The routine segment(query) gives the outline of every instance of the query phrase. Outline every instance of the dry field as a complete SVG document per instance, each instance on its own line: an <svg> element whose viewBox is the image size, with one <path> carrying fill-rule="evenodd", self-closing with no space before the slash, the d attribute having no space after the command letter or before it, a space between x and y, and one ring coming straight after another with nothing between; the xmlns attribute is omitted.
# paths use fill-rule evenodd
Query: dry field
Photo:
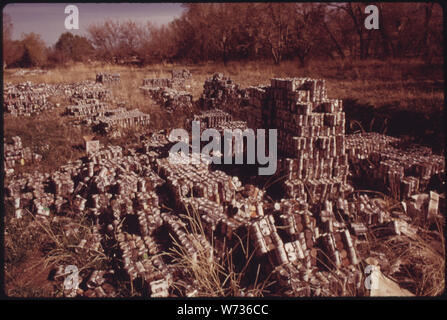
<svg viewBox="0 0 447 320"><path fill-rule="evenodd" d="M386 61L368 60L366 61L331 61L311 62L306 68L299 68L297 63L285 61L279 67L268 62L231 62L226 65L213 63L196 65L152 65L140 68L123 66L107 65L96 63L88 65L77 64L51 70L51 72L44 75L14 76L15 69L5 70L4 81L15 83L30 81L37 83L71 83L94 78L95 74L102 71L121 73L121 84L114 91L114 96L127 102L130 108L139 108L152 114L154 118L154 128L163 128L170 125L172 119L167 119L155 104L148 102L138 90L143 78L169 77L171 69L185 67L191 71L193 76L191 90L196 100L202 92L205 79L215 72L221 72L228 76L243 87L261 84L268 84L272 77L305 77L326 79L329 96L344 99L345 110L352 119L361 120L365 130L372 129L407 135L416 141L424 142L435 148L435 151L442 152L444 138L438 134L443 130L442 116L444 103L444 82L442 61L429 64L419 60L392 60ZM405 120L405 127L399 124Z"/></svg>

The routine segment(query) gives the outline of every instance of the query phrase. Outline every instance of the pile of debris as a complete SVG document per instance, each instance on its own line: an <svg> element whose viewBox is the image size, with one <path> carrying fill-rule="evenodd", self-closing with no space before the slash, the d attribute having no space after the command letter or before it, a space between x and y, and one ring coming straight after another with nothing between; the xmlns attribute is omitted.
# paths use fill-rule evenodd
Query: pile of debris
<svg viewBox="0 0 447 320"><path fill-rule="evenodd" d="M378 237L399 234L401 230L400 220L392 216L381 203L364 195L349 201L341 197L333 201L326 200L321 205L313 206L301 198L284 198L274 203L264 196L266 192L252 185L243 185L236 176L230 176L220 170L212 170L206 162L195 163L172 162L162 150L170 143L163 134L159 133L141 143L140 149L128 149L125 156L122 148L118 146L103 148L74 163L63 166L52 174L35 174L13 179L6 188L6 196L14 200L16 218L21 217L25 208L40 217L47 217L71 214L85 215L99 223L99 233L108 235L99 240L105 249L116 245L119 249L115 259L132 282L144 283L142 293L156 297L175 295L194 296L199 290L192 281L181 290L172 286L179 281L188 281L187 271L177 267L160 258L160 253L169 250L176 242L183 245L192 259L218 259L222 257L224 248L248 239L250 246L249 252L255 251L254 265L261 265L260 275L272 273L277 282L278 292L289 296L312 295L331 295L331 288L341 281L356 288L364 282L363 275L355 267L361 259L356 249L356 242L364 238L368 230L373 230ZM182 217L183 212L199 216L205 234L190 232L191 220ZM87 296L113 296L115 290L96 289L100 284L76 293ZM248 261L234 262L243 265Z"/></svg>
<svg viewBox="0 0 447 320"><path fill-rule="evenodd" d="M192 110L193 105L192 101L193 101L192 95L188 92L184 91L178 91L174 89L166 88L162 88L152 89L150 88L146 90L144 88L143 90L145 93L150 95L152 99L153 99L159 104L166 108L170 112L178 110Z"/></svg>
<svg viewBox="0 0 447 320"><path fill-rule="evenodd" d="M22 165L30 161L33 162L37 162L41 160L42 156L38 154L32 152L29 147L23 147L21 138L18 136L14 136L12 139L12 143L6 143L6 140L4 138L4 169L7 176L15 172L13 168L18 162Z"/></svg>
<svg viewBox="0 0 447 320"><path fill-rule="evenodd" d="M172 79L162 78L143 79L143 86L139 88L144 94L149 96L159 104L163 106L170 111L181 110L191 110L193 105L192 102L192 96L189 92L185 91L188 86L186 83L191 76L190 72L185 69L183 70L172 70Z"/></svg>
<svg viewBox="0 0 447 320"><path fill-rule="evenodd" d="M251 248L257 253L253 263L261 265L262 274L268 274L273 271L280 277L285 277L283 270L294 270L301 276L289 275L293 281L306 282L309 288L323 287L317 273L322 278L331 279L329 270L336 268L344 270L347 281L359 261L355 246L355 239L351 237L348 227L342 220L336 218L332 208L332 202L326 201L324 209L311 209L306 201L294 199L284 199L274 204L264 199L264 191L250 185L243 186L237 177L231 177L220 171L210 171L206 164L183 164L179 161L172 165L169 159L157 159L158 174L166 180L175 201L174 207L178 210L186 209L192 217L197 212L209 242L213 243L217 251L216 256L223 253L218 250L224 247L224 242L229 246L249 237ZM312 290L308 294L322 296L325 292ZM290 291L290 295L299 295L298 289ZM360 285L361 275L356 278L355 285ZM247 261L237 261L243 265ZM331 281L339 281L338 277ZM274 269L279 265L281 269Z"/></svg>
<svg viewBox="0 0 447 320"><path fill-rule="evenodd" d="M21 218L23 209L34 213L39 217L48 217L73 214L85 215L94 220L99 219L105 224L100 227L101 233L106 233L116 241L121 250L121 254L117 259L124 261L124 268L132 280L137 276L147 280L149 285L156 291L155 295L163 296L164 293L154 289L161 278L156 273L169 275L163 262L158 255L159 251L153 245L154 241L148 234L159 226L162 221L159 214L158 196L153 190L163 182L150 167L148 156L139 154L124 156L119 146L104 148L82 160L63 166L57 171L52 174L44 174L26 175L11 182L6 189L7 196L14 199L16 217ZM134 217L140 219L141 223L137 230L133 229L130 222ZM106 248L111 248L110 240L101 244ZM147 261L139 262L143 256L150 254L150 258L144 258ZM128 223L121 224L123 219ZM145 236L139 236L140 232Z"/></svg>
<svg viewBox="0 0 447 320"><path fill-rule="evenodd" d="M200 112L202 113L194 115L192 121L199 121L202 129L210 128L214 128L225 123L232 121L233 117L230 114L219 109L214 109L210 110L205 110ZM191 126L191 121L187 119L187 125Z"/></svg>
<svg viewBox="0 0 447 320"><path fill-rule="evenodd" d="M103 101L108 99L111 95L110 90L105 88L101 83L96 83L92 81L83 81L85 82L76 83L68 86L65 91L65 94L70 97L71 103L82 103L82 101L89 99L94 99Z"/></svg>
<svg viewBox="0 0 447 320"><path fill-rule="evenodd" d="M174 68L171 73L171 88L178 90L185 90L189 88L190 86L187 81L192 78L191 72L187 69L175 70Z"/></svg>
<svg viewBox="0 0 447 320"><path fill-rule="evenodd" d="M6 84L4 90L4 111L10 113L15 116L29 116L38 114L53 107L56 106L47 99L54 94L55 87L53 86L43 84L33 85L30 81L16 85Z"/></svg>
<svg viewBox="0 0 447 320"><path fill-rule="evenodd" d="M114 129L118 127L122 128L126 128L138 126L147 126L150 121L150 115L142 112L139 109L127 110L124 108L118 108L116 109L109 109L105 111L98 112L96 116L93 119L93 130L102 133L107 133Z"/></svg>
<svg viewBox="0 0 447 320"><path fill-rule="evenodd" d="M147 293L155 297L172 295L172 282L186 278L184 272L160 259L159 253L168 250L172 243L165 229L169 230L178 242L185 244L189 254L197 260L200 255L198 250L206 249L210 258L221 256L224 245L238 241L236 235L249 238L260 262L270 258L272 264L262 264L267 268L278 265L295 265L303 263L314 271L307 273L313 275L318 270L316 250L313 246L318 246L319 234L315 217L304 207L293 207L285 200L274 206L264 199L264 191L250 185L243 186L237 177L231 177L221 171L212 171L207 164L172 165L168 158L156 158L154 163L146 153L130 150L125 156L121 147L104 148L82 160L63 166L53 174L39 175L29 175L12 181L6 188L7 196L14 200L16 217L20 219L25 209L42 218L70 214L85 215L100 223L99 231L108 235L107 246L103 238L102 243L105 248L112 245L109 239L113 239L121 250L116 258L123 261L122 267L128 275L130 280L143 281ZM198 212L205 231L206 238L199 234L187 232L188 220L183 220L173 213L163 212L160 201L179 212ZM156 188L164 183L162 178L166 180L167 194L163 196ZM192 295L196 288L189 286L181 294ZM275 226L289 226L289 233L280 232ZM162 146L164 142L156 137L150 144ZM292 230L290 224L293 215L297 215L295 222L297 228ZM211 242L215 243L216 252L211 255ZM324 254L332 254L328 248L321 246ZM96 295L104 294L98 288ZM276 218L280 213L281 219L276 222ZM345 251L353 250L347 245Z"/></svg>
<svg viewBox="0 0 447 320"><path fill-rule="evenodd" d="M200 112L200 114L195 114L192 119L187 119L185 126L191 132L190 139L194 139L192 127L193 121L200 124L200 130L197 134L202 135L203 130L214 128L220 135L220 139L224 139L226 131L230 132L233 140L243 141L243 134L247 127L247 122L233 119L232 115L219 109L213 109L211 110L205 110ZM230 154L226 155L232 157L238 154L243 154L246 149L244 145L231 142L231 149L218 150L220 155L225 155L225 150ZM200 150L208 143L200 140Z"/></svg>
<svg viewBox="0 0 447 320"><path fill-rule="evenodd" d="M109 84L116 84L120 83L120 74L113 74L105 72L101 72L101 73L96 74L96 83Z"/></svg>
<svg viewBox="0 0 447 320"><path fill-rule="evenodd" d="M353 174L361 183L366 183L376 189L383 191L400 200L409 198L413 195L422 192L426 192L430 188L442 189L445 178L445 158L441 156L432 154L430 148L414 145L405 145L401 139L372 132L368 133L357 133L346 136L346 150L348 155L350 167Z"/></svg>
<svg viewBox="0 0 447 320"><path fill-rule="evenodd" d="M111 109L107 103L102 102L97 99L85 99L78 101L78 104L69 106L66 107L65 115L70 116L75 123L93 126L92 127L93 131L105 134L109 133L113 130L119 128L126 128L138 126L147 126L150 121L150 115L142 112L138 109L128 110L126 108L122 107Z"/></svg>
<svg viewBox="0 0 447 320"><path fill-rule="evenodd" d="M445 212L445 199L444 194L441 195L431 190L429 194L417 194L413 195L408 199L402 202L402 205L406 214L413 220L418 220L422 225L429 224L436 221L438 218L438 221L445 221L445 217L442 216L438 213Z"/></svg>
<svg viewBox="0 0 447 320"><path fill-rule="evenodd" d="M247 122L238 120L233 120L232 115L223 111L219 109L213 109L202 111L199 115L195 114L191 122L189 119L186 126L189 129L193 121L198 121L200 124L201 130L211 128L215 129L223 136L225 130L231 131L233 135L238 133L236 131L232 131L238 129L242 132L247 129Z"/></svg>
<svg viewBox="0 0 447 320"><path fill-rule="evenodd" d="M145 78L147 79L143 79L143 87L148 89L151 88L155 89L156 88L167 88L171 87L171 79L165 78Z"/></svg>
<svg viewBox="0 0 447 320"><path fill-rule="evenodd" d="M288 176L285 184L286 192L290 197L307 199L310 203L322 202L327 199L335 199L346 196L353 189L346 180L349 172L344 138L345 115L342 109L341 100L326 98L325 81L305 78L292 78L290 79L272 79L272 86L266 91L266 97L261 99L261 108L266 106L272 115L269 126L278 129L278 152L289 157L282 162L281 172Z"/></svg>
<svg viewBox="0 0 447 320"><path fill-rule="evenodd" d="M85 82L77 85L69 92L71 95L71 100L76 105L67 106L65 114L70 116L81 124L91 125L93 130L104 134L108 133L117 128L126 128L136 126L148 126L150 119L150 115L142 112L138 109L128 110L123 107L118 107L112 110L105 101L110 97L110 90L104 88L101 83L96 84ZM108 79L108 74L101 73L102 79ZM116 75L112 75L117 82L120 79L116 80Z"/></svg>
<svg viewBox="0 0 447 320"><path fill-rule="evenodd" d="M49 101L49 97L58 96L70 98L71 102L81 104L86 100L92 99L99 100L106 100L110 95L110 91L99 84L89 81L71 84L34 84L27 82L15 85L10 84L6 84L4 90L4 107L5 111L17 116L21 115L26 116L36 115L46 110L53 109L56 105Z"/></svg>
<svg viewBox="0 0 447 320"><path fill-rule="evenodd" d="M65 115L71 116L77 120L83 120L89 123L92 116L93 117L99 113L105 113L109 108L108 104L100 101L96 99L87 99L77 103L79 104L67 106L66 108Z"/></svg>
<svg viewBox="0 0 447 320"><path fill-rule="evenodd" d="M241 89L239 85L234 83L231 79L226 77L221 73L217 73L205 81L204 86L204 90L200 100L201 109L221 109L232 114L237 118L244 119L244 115L239 113L239 107L247 99L245 90Z"/></svg>

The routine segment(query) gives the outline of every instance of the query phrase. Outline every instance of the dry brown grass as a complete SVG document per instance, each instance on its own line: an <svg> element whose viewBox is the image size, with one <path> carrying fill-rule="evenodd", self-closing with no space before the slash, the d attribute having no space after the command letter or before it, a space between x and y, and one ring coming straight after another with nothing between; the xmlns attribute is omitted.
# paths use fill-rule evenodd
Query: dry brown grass
<svg viewBox="0 0 447 320"><path fill-rule="evenodd" d="M197 254L193 259L184 247L174 239L174 246L167 255L171 257L174 264L184 272L190 278L181 280L186 281L194 282L197 292L197 296L206 297L236 297L246 295L257 297L261 297L268 293L268 288L272 283L269 276L261 278L259 274L260 266L258 265L255 281L247 287L244 283L244 279L247 275L246 270L253 261L254 251L250 252L249 244L241 241L232 248L228 248L225 244L219 259L198 241L194 243ZM187 214L181 216L187 223L189 227L186 233L195 236L199 235L206 238L206 235L199 214L194 210L193 212L187 211ZM240 271L237 271L233 259L233 253L239 246L246 254L245 264ZM210 245L216 253L213 242ZM179 285L175 283L174 286L180 289Z"/></svg>
<svg viewBox="0 0 447 320"><path fill-rule="evenodd" d="M377 239L370 235L370 239L368 242L369 252L372 251L384 253L388 260L393 274L387 274L390 278L396 281L402 287L407 289L417 296L436 296L442 294L445 288L445 267L444 244L441 251L434 249L432 237L418 235L413 237L403 236L397 236L384 240ZM391 272L387 269L387 273Z"/></svg>
<svg viewBox="0 0 447 320"><path fill-rule="evenodd" d="M111 261L103 252L102 248L78 248L80 241L91 237L92 225L84 216L78 216L70 221L73 228L78 228L77 232L67 233L65 229L67 221L51 222L44 219L37 218L29 211L25 210L25 216L19 220L12 218L12 213L8 212L5 222L5 291L8 296L21 297L60 297L62 293L48 278L51 268L62 265L76 265L80 271L88 269L102 269L110 267Z"/></svg>
<svg viewBox="0 0 447 320"><path fill-rule="evenodd" d="M410 224L414 230L418 230L416 234L409 233L396 236L378 238L372 231L368 232L367 240L358 246L359 252L364 259L371 256L373 252L382 254L386 257L386 261L379 259L380 264L384 263L384 274L396 282L403 288L408 290L417 296L436 296L444 293L445 283L445 254L444 223L437 224L437 230L430 231L426 225L418 225L414 222ZM383 201L389 210L399 211L395 200L388 198Z"/></svg>

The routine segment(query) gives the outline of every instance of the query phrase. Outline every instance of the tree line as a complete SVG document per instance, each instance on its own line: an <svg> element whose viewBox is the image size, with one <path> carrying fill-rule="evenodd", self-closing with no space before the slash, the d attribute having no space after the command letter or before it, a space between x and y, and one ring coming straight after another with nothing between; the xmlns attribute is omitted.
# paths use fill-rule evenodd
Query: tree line
<svg viewBox="0 0 447 320"><path fill-rule="evenodd" d="M301 66L305 66L311 59L380 59L419 58L427 60L442 56L443 30L442 9L437 3L190 3L185 5L183 14L166 25L156 26L151 23L144 24L131 21L107 21L89 26L85 37L66 33L62 34L56 44L47 48L39 35L32 33L23 35L21 40L11 41L12 22L8 16L3 15L3 58L7 65L27 67L63 64L70 61L102 60L112 63L132 63L145 64L157 62L185 62L196 63L214 61L226 63L230 61L269 60L278 65L285 60L296 59ZM364 25L366 16L365 7L370 4L375 4L379 10L379 29L368 30Z"/></svg>

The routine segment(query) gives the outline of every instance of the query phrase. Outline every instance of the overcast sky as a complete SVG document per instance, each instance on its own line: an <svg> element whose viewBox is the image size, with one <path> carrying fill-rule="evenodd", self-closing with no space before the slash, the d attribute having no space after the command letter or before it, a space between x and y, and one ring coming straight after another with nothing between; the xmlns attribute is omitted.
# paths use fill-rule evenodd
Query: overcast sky
<svg viewBox="0 0 447 320"><path fill-rule="evenodd" d="M4 13L10 14L13 25L13 39L19 39L23 33L34 32L40 34L43 40L49 45L53 45L62 33L69 31L75 34L82 35L86 35L88 26L93 23L100 23L107 19L120 20L131 20L145 23L149 21L158 25L167 23L171 21L176 17L180 16L183 10L180 3L112 3L108 4L104 3L53 3L55 4L45 3L40 4L34 3L20 3L18 4L9 4L4 7ZM70 4L77 5L79 12L79 30L66 30L64 25L65 19L68 15L64 13L65 7Z"/></svg>

